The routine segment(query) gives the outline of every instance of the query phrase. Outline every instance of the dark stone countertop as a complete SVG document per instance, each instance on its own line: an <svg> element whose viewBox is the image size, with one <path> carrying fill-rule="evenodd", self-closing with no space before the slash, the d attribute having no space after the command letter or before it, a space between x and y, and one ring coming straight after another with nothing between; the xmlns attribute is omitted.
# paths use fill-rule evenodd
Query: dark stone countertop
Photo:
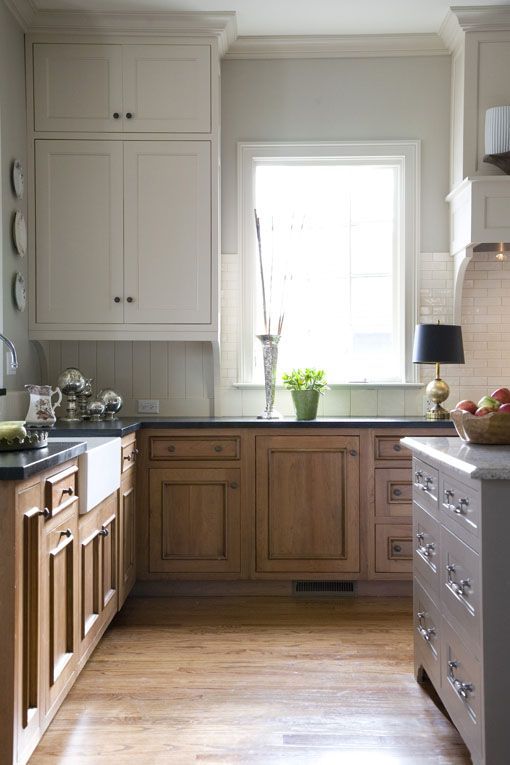
<svg viewBox="0 0 510 765"><path fill-rule="evenodd" d="M71 443L51 441L45 448L21 451L5 452L0 452L0 480L22 480L47 469L62 464L86 451L86 443Z"/></svg>
<svg viewBox="0 0 510 765"><path fill-rule="evenodd" d="M266 429L289 428L397 428L401 427L433 429L440 428L454 428L452 421L432 421L416 416L407 417L403 416L387 417L364 417L352 416L350 417L321 417L311 421L299 421L292 417L275 420L264 420L253 417L151 417L123 418L110 422L91 423L86 421L74 423L57 422L49 435L60 436L124 436L141 428L169 428L184 429L195 428L199 429L216 428L262 428Z"/></svg>

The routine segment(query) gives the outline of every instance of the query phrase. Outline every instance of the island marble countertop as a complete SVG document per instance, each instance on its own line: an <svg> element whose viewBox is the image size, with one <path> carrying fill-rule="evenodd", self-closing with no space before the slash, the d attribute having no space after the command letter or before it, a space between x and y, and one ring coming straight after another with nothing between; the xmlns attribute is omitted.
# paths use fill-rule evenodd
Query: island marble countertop
<svg viewBox="0 0 510 765"><path fill-rule="evenodd" d="M461 476L481 480L510 480L510 445L496 445L490 446L469 444L456 437L411 437L401 439L404 445L419 456L424 458L431 457Z"/></svg>
<svg viewBox="0 0 510 765"><path fill-rule="evenodd" d="M403 427L432 429L441 428L454 428L450 421L430 421L421 417L411 416L382 417L372 416L364 417L352 416L350 417L322 417L308 421L299 421L292 417L275 420L265 420L254 417L152 417L122 418L107 422L93 422L85 421L73 423L57 422L49 435L72 436L123 436L143 428L169 428L186 429L195 428L199 429L216 428L262 428L266 429L289 428L399 428Z"/></svg>

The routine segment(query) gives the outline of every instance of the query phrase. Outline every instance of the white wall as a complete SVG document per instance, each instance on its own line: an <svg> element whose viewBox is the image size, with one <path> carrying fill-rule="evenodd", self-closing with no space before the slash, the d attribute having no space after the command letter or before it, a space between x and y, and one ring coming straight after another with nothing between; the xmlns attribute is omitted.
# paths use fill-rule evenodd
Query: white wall
<svg viewBox="0 0 510 765"><path fill-rule="evenodd" d="M444 199L448 190L449 168L450 57L359 59L224 61L222 67L222 251L222 389L220 399L222 414L257 414L262 408L262 391L239 391L231 386L237 375L237 341L239 325L239 262L237 238L237 142L251 140L266 141L418 138L422 141L421 246L423 253L442 253L448 250L448 211ZM134 344L115 344L115 354L110 353L113 344L95 343L93 353L89 344L52 343L50 371L53 383L58 364L65 365L70 359L84 367L83 371L93 375L94 364L101 367L101 384L117 385L127 400L127 411L133 410L136 397L159 398L164 414L204 414L208 411L212 389L212 355L207 344L188 345L187 362L175 344L145 344L150 350L137 350L153 370L141 386L139 366L131 361ZM331 391L324 401L323 414L357 414L422 413L422 391L367 391ZM290 402L280 393L282 411L291 413ZM433 301L439 296L432 292L424 297ZM111 359L106 366L95 359ZM441 292L443 278L436 285ZM160 356L160 362L147 361Z"/></svg>
<svg viewBox="0 0 510 765"><path fill-rule="evenodd" d="M23 200L17 200L12 191L10 179L11 164L15 158L19 158L27 172L24 42L23 32L2 0L0 0L0 116L2 215L3 232L1 246L3 289L3 332L15 343L19 357L20 366L16 375L4 376L4 384L8 391L21 390L26 382L38 382L40 378L40 367L35 347L28 341L28 311L21 313L14 308L12 297L12 282L15 271L20 271L27 278L27 258L22 259L15 252L11 237L12 219L15 209L21 209L27 218L26 192ZM1 356L1 368L5 371L5 346L0 346ZM22 400L24 405L25 399L24 394Z"/></svg>

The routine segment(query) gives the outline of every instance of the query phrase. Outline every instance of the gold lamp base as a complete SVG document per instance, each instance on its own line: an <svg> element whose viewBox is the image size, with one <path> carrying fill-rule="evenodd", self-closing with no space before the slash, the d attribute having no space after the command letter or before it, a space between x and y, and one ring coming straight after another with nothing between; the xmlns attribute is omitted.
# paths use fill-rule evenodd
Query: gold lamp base
<svg viewBox="0 0 510 765"><path fill-rule="evenodd" d="M427 385L426 390L427 399L431 402L425 416L429 420L445 420L450 419L449 412L440 405L448 398L450 392L449 387L445 381L440 378L439 373L439 364L436 364L436 377Z"/></svg>

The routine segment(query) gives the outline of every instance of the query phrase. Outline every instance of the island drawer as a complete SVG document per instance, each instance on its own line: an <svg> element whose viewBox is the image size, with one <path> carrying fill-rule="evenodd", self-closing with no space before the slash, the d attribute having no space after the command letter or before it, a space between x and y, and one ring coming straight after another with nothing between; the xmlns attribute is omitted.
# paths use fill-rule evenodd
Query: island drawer
<svg viewBox="0 0 510 765"><path fill-rule="evenodd" d="M474 488L443 474L440 479L440 509L444 518L443 522L447 522L451 529L468 541L480 537L480 509L481 505L480 494ZM454 521L453 526L448 520ZM466 532L469 536L465 538Z"/></svg>
<svg viewBox="0 0 510 765"><path fill-rule="evenodd" d="M398 517L411 517L412 511L412 482L409 469L403 468L376 468L375 473L375 516Z"/></svg>
<svg viewBox="0 0 510 765"><path fill-rule="evenodd" d="M65 469L47 477L45 481L44 492L45 514L48 518L53 517L67 508L77 499L76 486L78 471L77 465L71 465Z"/></svg>
<svg viewBox="0 0 510 765"><path fill-rule="evenodd" d="M474 649L478 649L480 642L480 626L481 581L479 559L478 554L442 526L440 539L441 551L441 588L440 593L441 601L453 618L464 641Z"/></svg>
<svg viewBox="0 0 510 765"><path fill-rule="evenodd" d="M401 435L376 435L374 443L376 460L411 460L411 452L404 446L400 443Z"/></svg>
<svg viewBox="0 0 510 765"><path fill-rule="evenodd" d="M482 742L481 735L482 723L482 694L481 671L480 663L464 644L453 628L443 615L441 626L441 680L442 698L450 716L469 749L473 762L479 762Z"/></svg>
<svg viewBox="0 0 510 765"><path fill-rule="evenodd" d="M375 524L375 552L376 564L375 569L377 573L401 573L410 574L412 570L413 547L412 528L412 524Z"/></svg>
<svg viewBox="0 0 510 765"><path fill-rule="evenodd" d="M155 461L190 460L240 460L240 437L236 436L226 437L201 437L179 436L175 437L161 436L151 436L149 449L150 459Z"/></svg>
<svg viewBox="0 0 510 765"><path fill-rule="evenodd" d="M413 469L414 501L424 509L435 517L438 516L439 473L439 471L418 459L413 459Z"/></svg>
<svg viewBox="0 0 510 765"><path fill-rule="evenodd" d="M121 470L123 474L125 472L135 465L138 453L138 449L136 447L136 440L132 439L131 441L126 443L123 441L121 449Z"/></svg>
<svg viewBox="0 0 510 765"><path fill-rule="evenodd" d="M417 665L421 664L436 687L440 688L440 651L441 615L436 605L420 582L415 577L413 587L414 645Z"/></svg>
<svg viewBox="0 0 510 765"><path fill-rule="evenodd" d="M413 563L415 570L437 598L439 595L440 538L440 525L418 505L414 504L413 540L414 544Z"/></svg>

